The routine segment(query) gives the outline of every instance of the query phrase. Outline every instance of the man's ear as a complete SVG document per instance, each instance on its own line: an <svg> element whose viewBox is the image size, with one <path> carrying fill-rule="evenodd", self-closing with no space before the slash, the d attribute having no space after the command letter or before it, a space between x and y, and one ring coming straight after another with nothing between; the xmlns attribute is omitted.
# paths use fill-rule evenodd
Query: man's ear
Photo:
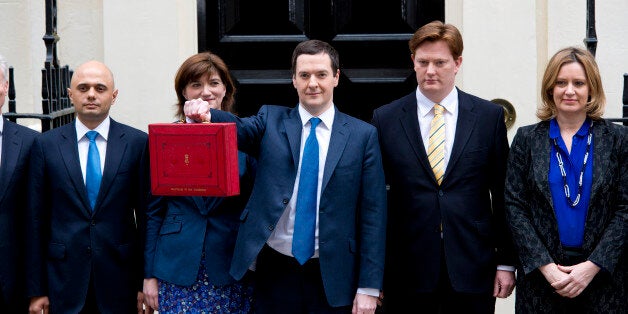
<svg viewBox="0 0 628 314"><path fill-rule="evenodd" d="M118 89L116 89L113 91L113 95L112 104L114 104L116 99L117 99L118 93Z"/></svg>

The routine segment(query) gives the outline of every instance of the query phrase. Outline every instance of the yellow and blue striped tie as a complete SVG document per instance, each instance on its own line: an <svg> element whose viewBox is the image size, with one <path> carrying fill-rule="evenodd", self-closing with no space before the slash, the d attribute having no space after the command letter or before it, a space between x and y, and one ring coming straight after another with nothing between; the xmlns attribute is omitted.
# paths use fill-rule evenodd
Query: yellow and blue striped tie
<svg viewBox="0 0 628 314"><path fill-rule="evenodd" d="M440 185L443 179L445 168L445 163L444 159L445 155L445 123L443 115L445 108L438 104L434 104L434 117L431 123L430 131L429 133L428 158L437 182Z"/></svg>

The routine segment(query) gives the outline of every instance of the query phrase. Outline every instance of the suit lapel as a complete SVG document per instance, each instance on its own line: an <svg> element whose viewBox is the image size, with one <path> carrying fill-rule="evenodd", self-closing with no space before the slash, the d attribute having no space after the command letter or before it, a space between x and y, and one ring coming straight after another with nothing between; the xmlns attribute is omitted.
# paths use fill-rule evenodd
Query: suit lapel
<svg viewBox="0 0 628 314"><path fill-rule="evenodd" d="M549 140L549 122L542 122L535 128L533 137L531 140L531 164L534 180L548 203L549 205L553 204L548 180L550 160L551 156L550 155L551 150Z"/></svg>
<svg viewBox="0 0 628 314"><path fill-rule="evenodd" d="M125 138L125 134L120 127L118 123L111 119L109 134L107 141L107 147L105 157L104 171L103 172L100 189L94 210L95 213L101 206L100 205L110 189L116 174L125 154L128 144Z"/></svg>
<svg viewBox="0 0 628 314"><path fill-rule="evenodd" d="M86 213L91 214L90 204L87 196L87 192L83 178L79 157L76 129L75 125L76 121L67 125L60 130L60 137L59 150L70 178L80 198Z"/></svg>
<svg viewBox="0 0 628 314"><path fill-rule="evenodd" d="M284 131L289 143L294 165L295 165L295 174L298 167L299 162L300 146L302 131L302 123L300 117L298 113L298 107L294 107L289 113L289 116L283 120L284 126Z"/></svg>
<svg viewBox="0 0 628 314"><path fill-rule="evenodd" d="M608 136L609 129L605 124L597 122L593 126L593 141L594 151L591 157L596 159L591 161L594 165L593 170L593 180L590 199L593 200L603 184L605 184L604 179L609 176L605 175L610 167L612 148L613 137Z"/></svg>
<svg viewBox="0 0 628 314"><path fill-rule="evenodd" d="M599 215L600 211L592 210L591 206L597 203L597 198L600 197L604 198L608 196L602 192L604 185L611 184L607 179L613 176L608 174L611 168L611 163L614 162L611 157L613 150L613 144L615 139L612 134L608 134L610 131L607 125L603 122L594 122L593 129L593 153L590 157L593 164L593 174L591 192L589 200L589 206L585 222L585 226L583 248L592 250L595 245L595 237L589 235L596 234L596 230L591 230L599 227Z"/></svg>
<svg viewBox="0 0 628 314"><path fill-rule="evenodd" d="M477 118L477 114L473 111L475 105L467 96L464 92L458 90L458 115L455 134L452 149L443 180L443 185L447 178L461 156L475 126Z"/></svg>
<svg viewBox="0 0 628 314"><path fill-rule="evenodd" d="M321 187L321 195L329 181L331 176L343 153L351 132L350 129L349 124L344 114L335 109L335 113L331 136L326 158L322 184Z"/></svg>
<svg viewBox="0 0 628 314"><path fill-rule="evenodd" d="M403 129L408 142L414 152L417 159L425 169L433 178L436 183L427 155L420 131L418 120L417 106L418 106L415 93L411 93L404 102L402 109L404 113L399 116L399 121Z"/></svg>
<svg viewBox="0 0 628 314"><path fill-rule="evenodd" d="M0 171L0 189L0 194L2 197L0 204L6 195L6 191L12 180L13 175L22 146L22 141L17 134L17 129L5 119L4 123L2 139L2 153Z"/></svg>

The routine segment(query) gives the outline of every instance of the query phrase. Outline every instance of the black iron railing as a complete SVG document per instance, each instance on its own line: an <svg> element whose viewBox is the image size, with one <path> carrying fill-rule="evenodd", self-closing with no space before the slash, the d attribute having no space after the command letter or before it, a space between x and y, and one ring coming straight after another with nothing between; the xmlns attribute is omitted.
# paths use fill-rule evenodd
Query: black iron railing
<svg viewBox="0 0 628 314"><path fill-rule="evenodd" d="M607 120L614 122L620 122L624 124L622 125L628 126L628 73L626 73L622 76L624 76L624 83L622 101L623 104L622 109L622 118L607 118Z"/></svg>
<svg viewBox="0 0 628 314"><path fill-rule="evenodd" d="M59 39L57 32L57 7L56 0L46 0L46 32L43 38L46 48L46 58L42 72L42 113L17 113L16 108L16 96L14 80L14 71L13 67L9 67L9 111L3 114L8 120L15 122L18 118L33 119L39 119L41 122L41 131L43 132L60 126L73 121L75 111L67 95L67 89L70 85L72 73L68 66L60 67L58 62L56 45Z"/></svg>
<svg viewBox="0 0 628 314"><path fill-rule="evenodd" d="M598 40L597 40L595 20L595 0L587 0L586 38L583 41L589 51L594 57L596 53L597 44ZM624 74L624 82L622 102L623 103L622 110L622 118L607 118L607 120L614 122L620 122L624 125L628 125L628 74Z"/></svg>

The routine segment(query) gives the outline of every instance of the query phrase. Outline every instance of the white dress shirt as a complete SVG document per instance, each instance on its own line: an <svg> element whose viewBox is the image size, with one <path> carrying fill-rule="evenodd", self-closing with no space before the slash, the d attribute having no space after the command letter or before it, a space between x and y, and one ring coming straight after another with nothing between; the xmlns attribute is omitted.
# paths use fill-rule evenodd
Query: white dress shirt
<svg viewBox="0 0 628 314"><path fill-rule="evenodd" d="M85 135L90 129L83 124L79 119L76 119L75 127L76 127L77 138L79 157L84 182L85 184L86 172L87 158L89 147L89 139ZM110 124L110 118L108 115L100 125L93 130L99 133L95 140L99 151L101 167L101 173L103 173L107 146L107 140Z"/></svg>
<svg viewBox="0 0 628 314"><path fill-rule="evenodd" d="M273 232L267 242L270 247L285 255L292 256L292 241L294 230L294 224L296 208L296 202L299 182L302 157L306 140L310 133L311 127L310 120L313 116L300 105L298 109L302 124L302 128L299 163L297 174L291 198L284 212L280 218ZM318 257L318 213L320 201L321 189L324 170L331 134L335 113L335 108L333 104L330 108L317 117L321 119L321 123L316 127L316 135L319 146L319 168L318 175L316 229L315 230L315 251L313 257Z"/></svg>
<svg viewBox="0 0 628 314"><path fill-rule="evenodd" d="M446 170L450 158L455 136L456 126L458 115L458 96L457 89L453 88L452 90L439 104L445 108L443 115L445 123L445 151L444 164ZM418 108L417 112L421 135L426 153L428 151L430 127L434 116L434 107L435 103L430 100L420 92L419 88L417 88L416 93Z"/></svg>

